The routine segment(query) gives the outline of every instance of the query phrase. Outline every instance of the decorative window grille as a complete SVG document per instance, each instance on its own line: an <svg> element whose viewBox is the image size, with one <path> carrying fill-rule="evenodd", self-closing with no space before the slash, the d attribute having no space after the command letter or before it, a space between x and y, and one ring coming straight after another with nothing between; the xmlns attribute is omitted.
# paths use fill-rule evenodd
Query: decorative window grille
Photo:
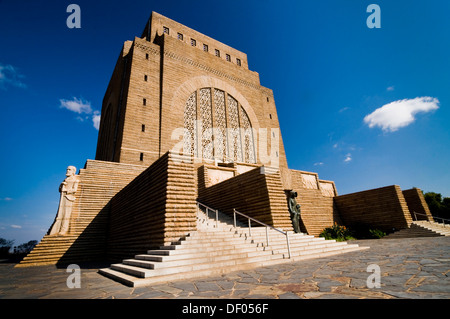
<svg viewBox="0 0 450 319"><path fill-rule="evenodd" d="M204 88L199 90L200 113L201 117L201 130L202 152L202 157L206 159L213 159L213 152L212 129L213 128L212 121L212 113L211 92L211 88Z"/></svg>
<svg viewBox="0 0 450 319"><path fill-rule="evenodd" d="M220 160L225 161L227 156L227 140L226 131L227 123L226 119L225 100L225 92L221 90L214 89L214 96L215 114L214 112L215 125L214 132L215 150L214 154L216 158Z"/></svg>
<svg viewBox="0 0 450 319"><path fill-rule="evenodd" d="M232 160L236 162L256 163L256 156L252 126L248 115L244 109L235 98L222 90L215 88L202 88L191 94L185 104L184 119L184 125L183 148L184 154L211 160L216 159L222 161Z"/></svg>
<svg viewBox="0 0 450 319"><path fill-rule="evenodd" d="M242 162L242 154L241 139L239 127L240 127L239 123L239 119L238 102L232 96L228 95L227 104L228 102L228 129L230 145L229 146L229 152L230 156L233 160L238 162Z"/></svg>
<svg viewBox="0 0 450 319"><path fill-rule="evenodd" d="M196 111L197 103L197 96L196 91L190 95L187 101L185 106L184 117L184 130L183 141L184 139L183 148L183 153L186 155L196 156L197 144L196 133L195 135L196 129L196 125L197 109Z"/></svg>
<svg viewBox="0 0 450 319"><path fill-rule="evenodd" d="M240 111L241 109L241 117L243 125L244 143L244 162L249 163L255 163L255 152L254 148L253 131L247 114L241 105Z"/></svg>

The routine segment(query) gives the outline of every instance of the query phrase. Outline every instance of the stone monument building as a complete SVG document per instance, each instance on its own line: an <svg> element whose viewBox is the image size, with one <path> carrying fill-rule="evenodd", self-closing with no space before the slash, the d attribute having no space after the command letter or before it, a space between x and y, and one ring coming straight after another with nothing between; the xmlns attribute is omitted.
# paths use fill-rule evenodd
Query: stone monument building
<svg viewBox="0 0 450 319"><path fill-rule="evenodd" d="M288 205L289 192L297 192L296 200L300 205L299 227L303 233L318 236L323 229L336 223L347 225L366 223L385 230L408 228L412 219L409 203L429 216L429 212L420 190L412 189L405 196L397 185L342 196L338 196L334 182L320 179L318 173L289 169L272 89L261 86L258 73L249 69L246 54L157 13L153 12L141 36L125 42L119 55L103 100L97 148L95 160L88 160L77 176L78 185L71 208L69 229L63 234L47 234L19 266L51 263L62 264L96 260L119 260L175 242L198 230L198 202L218 210L222 214L230 216L237 210L268 225L289 232L294 231Z"/></svg>

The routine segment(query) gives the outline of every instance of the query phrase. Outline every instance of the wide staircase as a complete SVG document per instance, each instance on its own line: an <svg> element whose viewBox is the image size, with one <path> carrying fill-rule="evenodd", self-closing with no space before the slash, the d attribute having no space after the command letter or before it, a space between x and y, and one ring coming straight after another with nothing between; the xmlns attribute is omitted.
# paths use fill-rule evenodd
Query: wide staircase
<svg viewBox="0 0 450 319"><path fill-rule="evenodd" d="M214 275L219 275L227 272L277 264L281 263L329 256L369 248L332 240L327 240L300 233L288 232L287 235L268 227L258 227L254 224L241 223L233 218L218 212L217 216L207 216L204 211L198 210L198 231L191 232L185 237L167 246L162 246L156 250L150 250L146 253L137 255L133 258L124 260L120 263L112 265L108 268L100 269L99 273L132 287L143 286L161 282Z"/></svg>
<svg viewBox="0 0 450 319"><path fill-rule="evenodd" d="M104 249L106 238L105 228L108 223L108 202L117 193L144 170L145 166L134 165L92 160L88 160L85 167L79 170L80 182L72 215L69 234L65 235L45 235L38 244L16 267L37 266L51 264L64 264L77 263L104 258Z"/></svg>
<svg viewBox="0 0 450 319"><path fill-rule="evenodd" d="M382 237L386 239L406 238L425 237L429 237L450 236L450 225L436 222L432 221L420 220L412 222L409 228L403 229L388 235L389 236Z"/></svg>

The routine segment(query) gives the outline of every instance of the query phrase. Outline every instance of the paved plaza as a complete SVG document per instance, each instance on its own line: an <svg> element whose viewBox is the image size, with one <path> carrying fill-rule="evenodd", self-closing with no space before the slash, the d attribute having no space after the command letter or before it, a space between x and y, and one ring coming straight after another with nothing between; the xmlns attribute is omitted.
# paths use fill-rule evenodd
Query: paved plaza
<svg viewBox="0 0 450 319"><path fill-rule="evenodd" d="M393 299L397 298L418 299L450 299L450 237L425 237L425 238L361 240L355 242L361 246L370 246L370 249L324 258L288 263L229 273L219 276L199 278L181 281L163 283L147 287L131 288L104 277L96 272L106 264L81 265L81 288L68 288L67 280L71 273L66 272L66 268L58 268L54 266L45 266L21 268L14 268L14 264L0 263L0 298L5 299L155 299L218 299L365 299ZM368 265L378 265L380 271L379 288L368 288L367 283L368 276L371 283L375 283L376 272Z"/></svg>

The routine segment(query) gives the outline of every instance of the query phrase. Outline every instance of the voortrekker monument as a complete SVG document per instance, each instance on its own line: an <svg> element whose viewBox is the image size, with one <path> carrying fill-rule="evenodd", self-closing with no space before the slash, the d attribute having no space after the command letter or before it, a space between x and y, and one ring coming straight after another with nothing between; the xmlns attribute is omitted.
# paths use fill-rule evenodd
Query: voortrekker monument
<svg viewBox="0 0 450 319"><path fill-rule="evenodd" d="M89 159L77 175L71 169L61 187L61 202L54 225L35 248L18 266L79 263L84 261L107 260L116 263L100 272L132 286L189 276L197 276L305 258L320 257L362 249L344 242L327 241L317 237L323 229L336 223L344 225L366 224L388 232L408 228L412 221L412 212L424 213L427 220L431 215L419 189L403 191L396 185L339 196L334 182L320 179L318 173L289 169L280 129L274 95L271 89L261 86L258 73L249 69L246 54L153 11L141 36L125 42L119 55L103 100L95 161ZM290 199L300 206L288 208ZM294 192L298 197L289 198Z"/></svg>

